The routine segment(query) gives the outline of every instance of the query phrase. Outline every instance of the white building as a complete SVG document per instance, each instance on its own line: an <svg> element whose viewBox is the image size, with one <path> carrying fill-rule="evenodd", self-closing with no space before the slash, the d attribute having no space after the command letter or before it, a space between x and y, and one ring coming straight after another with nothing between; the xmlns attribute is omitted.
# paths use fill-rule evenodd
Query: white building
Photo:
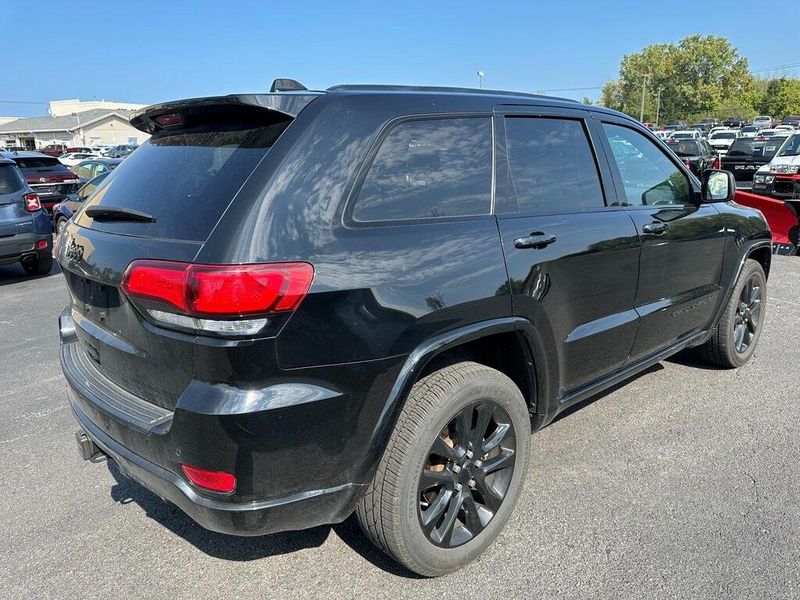
<svg viewBox="0 0 800 600"><path fill-rule="evenodd" d="M137 145L148 139L149 135L132 127L129 122L131 111L117 108L93 108L61 115L42 117L20 118L0 123L0 148L11 146L20 146L30 149L39 149L49 144L60 143L69 146L92 146L97 144L112 145L128 144ZM58 112L62 109L62 105L57 107Z"/></svg>
<svg viewBox="0 0 800 600"><path fill-rule="evenodd" d="M82 101L78 99L68 99L66 100L53 100L49 102L49 109L48 114L53 117L66 116L76 113L99 109L133 111L143 108L148 105L102 100Z"/></svg>

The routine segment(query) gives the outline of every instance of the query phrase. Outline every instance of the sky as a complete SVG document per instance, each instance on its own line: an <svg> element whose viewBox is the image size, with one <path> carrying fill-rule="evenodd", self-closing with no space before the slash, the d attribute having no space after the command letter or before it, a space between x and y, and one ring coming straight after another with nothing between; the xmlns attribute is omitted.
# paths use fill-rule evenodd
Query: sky
<svg viewBox="0 0 800 600"><path fill-rule="evenodd" d="M4 55L25 59L4 61L4 75L0 80L0 116L33 116L47 114L47 100L77 98L149 103L197 96L266 91L274 77L292 77L314 90L341 83L394 83L477 87L480 68L487 88L546 93L575 98L600 96L599 85L616 77L621 57L650 44L675 42L694 33L724 35L749 59L751 69L762 75L781 74L800 76L800 46L791 28L800 23L800 0L759 0L758 13L781 16L778 23L767 28L746 17L756 4L706 0L699 4L645 0L546 2L469 1L353 2L345 1L178 1L1 0L0 24L7 33ZM770 70L783 65L798 65L791 68Z"/></svg>

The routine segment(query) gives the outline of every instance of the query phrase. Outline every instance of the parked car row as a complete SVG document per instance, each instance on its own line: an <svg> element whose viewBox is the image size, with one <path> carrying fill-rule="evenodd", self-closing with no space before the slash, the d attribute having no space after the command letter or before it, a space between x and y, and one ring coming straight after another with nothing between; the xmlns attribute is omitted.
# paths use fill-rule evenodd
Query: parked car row
<svg viewBox="0 0 800 600"><path fill-rule="evenodd" d="M64 144L50 144L37 151L52 157L63 158L67 155L80 154L102 157L119 158L125 157L135 150L139 146L130 144L110 145L96 145L92 147L70 147ZM8 147L5 151L30 151L30 150L20 147Z"/></svg>

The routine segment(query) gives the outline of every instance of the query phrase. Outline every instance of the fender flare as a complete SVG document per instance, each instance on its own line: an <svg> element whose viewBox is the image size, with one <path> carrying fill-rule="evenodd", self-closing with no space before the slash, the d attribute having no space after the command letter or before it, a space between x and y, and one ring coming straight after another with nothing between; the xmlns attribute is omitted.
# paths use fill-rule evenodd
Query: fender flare
<svg viewBox="0 0 800 600"><path fill-rule="evenodd" d="M371 436L368 455L375 457L357 480L362 481L370 481L380 459L383 454L409 392L427 365L437 356L449 349L481 338L500 333L516 333L522 336L529 366L531 389L535 390L534 397L537 421L550 407L553 396L551 392L552 359L549 359L541 337L532 323L527 319L520 317L504 317L475 323L442 333L436 335L424 341L409 354L402 366L386 399Z"/></svg>

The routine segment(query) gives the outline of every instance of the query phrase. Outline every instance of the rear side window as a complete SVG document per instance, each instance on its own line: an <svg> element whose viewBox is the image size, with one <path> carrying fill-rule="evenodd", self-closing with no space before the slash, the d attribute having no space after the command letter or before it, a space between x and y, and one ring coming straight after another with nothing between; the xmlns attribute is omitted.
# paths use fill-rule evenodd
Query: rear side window
<svg viewBox="0 0 800 600"><path fill-rule="evenodd" d="M409 121L398 124L388 134L381 145L364 180L353 208L352 217L358 222L369 222L465 216L489 214L491 209L492 143L491 122L489 117L447 118Z"/></svg>
<svg viewBox="0 0 800 600"><path fill-rule="evenodd" d="M517 206L511 205L509 211L535 215L564 213L602 208L605 204L596 164L582 123L577 120L531 117L508 117L506 121L506 134L509 168Z"/></svg>
<svg viewBox="0 0 800 600"><path fill-rule="evenodd" d="M233 198L286 126L284 123L252 128L228 123L187 130L165 130L153 136L112 171L102 191L93 197L92 205L132 208L155 217L155 223L95 221L91 228L117 233L199 241L205 240Z"/></svg>
<svg viewBox="0 0 800 600"><path fill-rule="evenodd" d="M23 187L25 182L18 169L14 165L10 165L0 165L0 195L13 193L19 191Z"/></svg>

